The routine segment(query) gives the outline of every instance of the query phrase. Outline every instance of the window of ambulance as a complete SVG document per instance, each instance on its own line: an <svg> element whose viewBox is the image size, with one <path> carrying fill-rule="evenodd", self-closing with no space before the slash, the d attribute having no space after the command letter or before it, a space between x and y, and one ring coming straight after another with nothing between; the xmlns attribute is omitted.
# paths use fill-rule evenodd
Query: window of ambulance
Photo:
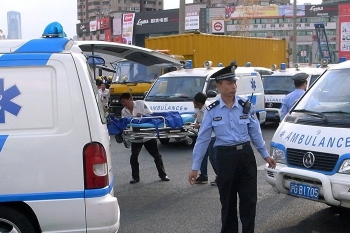
<svg viewBox="0 0 350 233"><path fill-rule="evenodd" d="M205 76L201 77L195 76L186 76L182 77L178 76L176 77L162 77L158 78L146 96L145 101L158 101L171 102L186 101L190 100L192 101L196 93L203 91L203 89L206 78Z"/></svg>
<svg viewBox="0 0 350 233"><path fill-rule="evenodd" d="M310 80L309 86L311 86L320 75L311 75Z"/></svg>
<svg viewBox="0 0 350 233"><path fill-rule="evenodd" d="M331 126L335 125L331 123L335 123L343 125L345 122L349 125L350 121L349 113L350 115L350 69L342 69L340 70L328 70L308 91L292 110L291 114L297 116L299 120L320 122L318 123L325 124Z"/></svg>
<svg viewBox="0 0 350 233"><path fill-rule="evenodd" d="M262 76L264 89L265 94L287 94L291 92L295 89L294 82L292 79L292 76L276 76L264 75Z"/></svg>
<svg viewBox="0 0 350 233"><path fill-rule="evenodd" d="M87 62L87 69L89 72L89 77L91 84L92 88L94 92L96 103L98 108L101 121L103 124L107 123L106 112L100 99L98 93L97 85L96 84L96 80L93 75L89 65Z"/></svg>

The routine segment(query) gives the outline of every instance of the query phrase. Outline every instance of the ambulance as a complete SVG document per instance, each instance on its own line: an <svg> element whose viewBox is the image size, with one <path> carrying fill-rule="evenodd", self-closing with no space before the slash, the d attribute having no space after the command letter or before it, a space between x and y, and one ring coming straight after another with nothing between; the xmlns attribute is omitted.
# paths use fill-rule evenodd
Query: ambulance
<svg viewBox="0 0 350 233"><path fill-rule="evenodd" d="M111 161L110 140L107 128L108 121L97 91L95 76L85 54L106 54L121 58L127 58L136 62L141 59L152 60L162 63L174 58L163 54L155 53L151 50L134 46L102 41L74 41L66 38L62 26L55 21L47 26L41 38L29 40L0 40L0 232L22 232L27 233L50 232L100 233L107 232L117 232L120 224L120 211L117 199L114 195L115 176ZM95 56L97 65L99 57Z"/></svg>
<svg viewBox="0 0 350 233"><path fill-rule="evenodd" d="M203 68L192 68L191 61L188 60L185 67L182 69L165 74L159 77L145 96L145 102L153 112L177 111L181 113L185 113L194 114L193 100L196 93L201 92L206 93L208 97L207 105L209 104L218 98L220 94L217 88L215 79L211 78L212 75L222 69L224 67L212 67L212 62L210 61L205 62ZM260 123L265 122L266 114L264 106L264 92L260 74L251 67L238 67L235 72L239 78L237 81L237 95L245 98L249 98L254 106Z"/></svg>
<svg viewBox="0 0 350 233"><path fill-rule="evenodd" d="M279 125L272 139L270 149L270 155L276 159L277 165L275 169L265 167L265 179L277 192L297 197L324 203L334 207L343 207L350 208L350 91L350 61L346 61L339 64L330 66L313 84L306 92L296 103Z"/></svg>
<svg viewBox="0 0 350 233"><path fill-rule="evenodd" d="M267 75L263 75L262 78L264 88L265 98L266 122L280 122L281 108L284 98L288 94L295 90L294 82L292 78L295 74L302 73L306 73L310 74L307 80L309 84L310 82L311 74L315 68L306 70L302 70L297 66L294 68L286 68L285 63L282 63L279 70L276 69L276 64L271 67L274 74Z"/></svg>

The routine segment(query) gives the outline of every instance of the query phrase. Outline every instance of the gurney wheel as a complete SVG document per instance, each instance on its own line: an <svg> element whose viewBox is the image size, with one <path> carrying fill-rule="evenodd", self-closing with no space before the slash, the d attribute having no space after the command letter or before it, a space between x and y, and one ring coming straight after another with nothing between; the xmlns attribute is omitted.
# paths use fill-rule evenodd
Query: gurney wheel
<svg viewBox="0 0 350 233"><path fill-rule="evenodd" d="M161 143L162 144L168 144L170 140L170 138L159 138L159 140Z"/></svg>
<svg viewBox="0 0 350 233"><path fill-rule="evenodd" d="M185 137L186 143L186 144L190 146L194 145L196 141L196 137L185 136L187 137Z"/></svg>

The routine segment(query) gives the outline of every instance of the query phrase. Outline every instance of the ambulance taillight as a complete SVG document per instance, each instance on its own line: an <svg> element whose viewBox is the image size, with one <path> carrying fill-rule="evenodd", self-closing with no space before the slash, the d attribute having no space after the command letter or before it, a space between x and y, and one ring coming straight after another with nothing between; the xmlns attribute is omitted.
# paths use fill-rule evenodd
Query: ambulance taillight
<svg viewBox="0 0 350 233"><path fill-rule="evenodd" d="M87 144L84 148L83 152L84 164L84 177L85 189L94 189L101 188L105 187L109 185L107 159L106 152L102 144L95 142Z"/></svg>

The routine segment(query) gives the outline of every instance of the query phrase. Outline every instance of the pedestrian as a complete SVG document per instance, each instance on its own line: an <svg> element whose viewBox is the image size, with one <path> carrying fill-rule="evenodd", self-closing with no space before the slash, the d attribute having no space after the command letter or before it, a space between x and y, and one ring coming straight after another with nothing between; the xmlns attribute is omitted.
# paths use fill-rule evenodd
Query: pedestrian
<svg viewBox="0 0 350 233"><path fill-rule="evenodd" d="M105 110L108 110L109 107L110 93L109 89L106 88L106 84L101 82L100 87L98 90L98 94L103 106L104 106Z"/></svg>
<svg viewBox="0 0 350 233"><path fill-rule="evenodd" d="M204 184L208 183L208 172L207 174L208 158L210 162L214 171L215 175L217 174L216 161L216 148L213 146L215 141L215 134L212 133L210 142L208 148L202 161L200 169L200 173L195 182L197 184ZM194 126L194 128L200 130L200 126L202 122L204 114L206 110L206 103L207 97L204 93L200 92L198 92L194 97L194 98L193 102L196 114L195 113L196 120ZM212 181L210 185L216 185L216 181Z"/></svg>
<svg viewBox="0 0 350 233"><path fill-rule="evenodd" d="M206 150L210 142L210 137L213 131L216 137L214 145L217 149L217 186L219 191L221 206L221 216L222 224L221 233L238 233L237 200L237 193L239 197L239 212L243 233L254 233L257 197L257 167L254 153L250 144L250 139L258 151L271 168L275 168L276 162L268 153L262 135L259 122L256 116L254 108L249 101L236 95L237 86L236 82L237 78L234 72L237 67L234 63L214 73L212 76L216 80L221 96L214 102L208 106L204 116L193 152L193 157L192 170L189 174L188 180L190 184L194 184L203 158Z"/></svg>
<svg viewBox="0 0 350 233"><path fill-rule="evenodd" d="M294 81L295 90L284 97L281 108L281 110L280 120L281 122L293 106L298 99L305 93L307 86L307 79L309 75L305 73L297 73L299 74L295 74L292 78Z"/></svg>
<svg viewBox="0 0 350 233"><path fill-rule="evenodd" d="M129 184L134 184L140 182L139 167L138 157L143 145L148 152L154 159L155 164L158 171L158 175L162 181L168 181L170 180L165 171L163 163L161 154L159 152L156 139L145 139L141 140L131 140L131 151L130 162L132 173L132 179ZM145 114L150 114L152 113L144 102L143 100L133 101L132 95L129 93L123 93L120 97L119 101L124 107L121 112L121 117L128 117L132 116L136 117L140 117Z"/></svg>

